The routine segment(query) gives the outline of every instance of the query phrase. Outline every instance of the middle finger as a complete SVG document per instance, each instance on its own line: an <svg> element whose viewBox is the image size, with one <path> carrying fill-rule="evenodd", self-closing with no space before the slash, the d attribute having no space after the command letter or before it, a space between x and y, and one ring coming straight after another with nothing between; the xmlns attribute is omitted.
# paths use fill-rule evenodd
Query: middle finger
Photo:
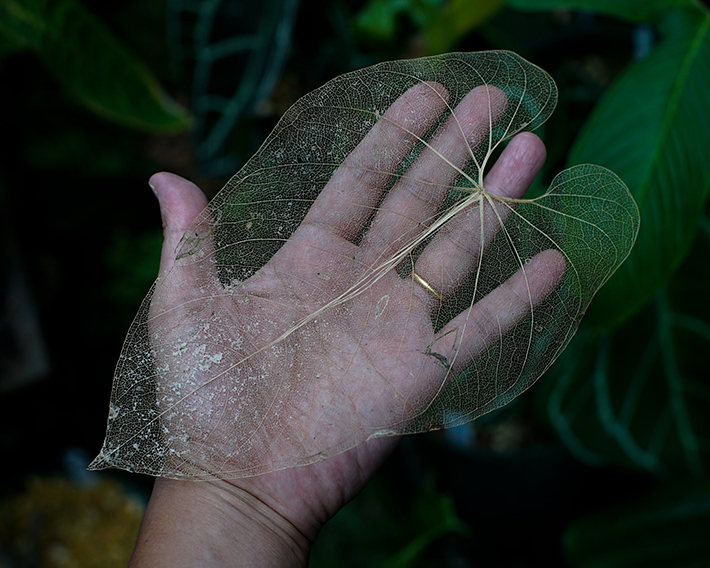
<svg viewBox="0 0 710 568"><path fill-rule="evenodd" d="M415 273L420 277L441 296L448 296L458 288L477 264L486 248L496 235L512 211L513 204L503 200L487 199L482 195L478 202L470 205L442 227L416 260ZM532 133L524 133L515 137L503 152L485 179L485 191L493 195L516 199L523 196L545 161L546 155L544 143Z"/></svg>
<svg viewBox="0 0 710 568"><path fill-rule="evenodd" d="M505 109L508 100L501 90L490 86L482 86L474 89L466 95L451 113L451 115L410 167L395 184L378 209L362 242L363 249L378 257L385 256L410 244L416 236L422 233L439 209L465 164L476 157L475 149L488 138L493 126Z"/></svg>

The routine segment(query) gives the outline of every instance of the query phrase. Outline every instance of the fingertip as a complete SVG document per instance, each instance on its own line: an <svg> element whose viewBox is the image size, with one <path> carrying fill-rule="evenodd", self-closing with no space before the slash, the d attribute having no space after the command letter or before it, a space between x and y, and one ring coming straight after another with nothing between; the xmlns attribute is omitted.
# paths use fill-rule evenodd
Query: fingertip
<svg viewBox="0 0 710 568"><path fill-rule="evenodd" d="M156 196L159 196L158 187L162 187L165 177L172 175L167 172L159 172L152 175L149 179L148 184L151 189Z"/></svg>
<svg viewBox="0 0 710 568"><path fill-rule="evenodd" d="M535 280L537 288L536 303L544 299L559 285L563 278L567 268L566 260L564 256L559 250L553 249L548 249L537 254L532 261L532 275Z"/></svg>
<svg viewBox="0 0 710 568"><path fill-rule="evenodd" d="M148 183L151 188L160 197L169 193L179 192L187 194L197 192L201 193L201 190L192 182L178 175L168 172L158 172L151 176Z"/></svg>
<svg viewBox="0 0 710 568"><path fill-rule="evenodd" d="M541 138L532 132L522 132L513 138L511 143L520 153L525 155L528 166L537 172L544 164L547 156L546 147Z"/></svg>
<svg viewBox="0 0 710 568"><path fill-rule="evenodd" d="M150 177L149 185L158 199L162 221L164 237L163 249L161 256L161 274L171 270L175 261L175 252L184 234L207 205L207 199L201 190L193 183L177 175L166 172L160 172Z"/></svg>
<svg viewBox="0 0 710 568"><path fill-rule="evenodd" d="M521 198L527 190L544 164L547 155L545 145L539 137L531 132L524 132L517 135L512 139L486 177L484 184L489 191L496 194L512 198Z"/></svg>
<svg viewBox="0 0 710 568"><path fill-rule="evenodd" d="M149 185L159 201L164 228L174 231L185 231L207 204L207 199L201 190L193 183L177 175L166 172L161 172L153 175L149 180Z"/></svg>

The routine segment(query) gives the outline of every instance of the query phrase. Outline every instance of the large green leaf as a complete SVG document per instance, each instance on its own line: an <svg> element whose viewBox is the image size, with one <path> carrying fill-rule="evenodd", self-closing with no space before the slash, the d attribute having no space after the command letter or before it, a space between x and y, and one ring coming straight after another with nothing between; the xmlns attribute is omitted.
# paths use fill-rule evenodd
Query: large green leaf
<svg viewBox="0 0 710 568"><path fill-rule="evenodd" d="M571 526L566 535L565 546L568 558L572 566L579 568L675 568L706 567L710 565L710 541L708 537L710 524L710 484L705 480L701 482L665 487L640 501L628 503L580 521Z"/></svg>
<svg viewBox="0 0 710 568"><path fill-rule="evenodd" d="M590 310L593 319L599 327L610 327L626 319L652 298L658 289L679 266L692 241L700 214L710 189L710 162L707 158L707 148L710 142L710 15L702 10L674 12L665 22L666 40L647 58L631 66L605 94L571 150L570 163L598 163L614 170L630 188L640 208L642 224L637 243L628 260L600 292Z"/></svg>
<svg viewBox="0 0 710 568"><path fill-rule="evenodd" d="M104 24L75 0L0 0L0 33L6 40L35 50L68 93L95 113L130 127L157 132L169 132L185 129L189 122L186 112L166 95L150 71L113 36Z"/></svg>
<svg viewBox="0 0 710 568"><path fill-rule="evenodd" d="M615 332L599 333L584 325L556 366L542 391L550 420L572 453L584 461L594 463L614 461L657 473L677 472L704 475L710 463L710 363L700 355L710 350L710 304L706 299L710 270L706 261L710 256L710 231L703 230L687 260L674 278L662 289L653 302Z"/></svg>
<svg viewBox="0 0 710 568"><path fill-rule="evenodd" d="M506 4L516 9L536 11L543 11L561 9L587 10L634 21L647 21L655 19L664 10L691 6L696 4L694 0L505 0Z"/></svg>

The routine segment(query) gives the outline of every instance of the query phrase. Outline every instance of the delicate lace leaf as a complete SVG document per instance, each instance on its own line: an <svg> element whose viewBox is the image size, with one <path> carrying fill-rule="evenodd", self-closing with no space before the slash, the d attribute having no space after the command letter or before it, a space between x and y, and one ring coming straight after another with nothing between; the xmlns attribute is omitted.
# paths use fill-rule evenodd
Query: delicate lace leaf
<svg viewBox="0 0 710 568"><path fill-rule="evenodd" d="M529 387L551 364L572 337L593 295L628 255L639 226L638 210L623 182L605 168L583 164L559 174L546 194L528 201L511 195L516 176L484 175L496 150L518 133L540 126L552 113L558 96L554 82L545 72L511 52L481 52L383 63L336 78L298 101L284 116L259 151L212 201L183 237L173 269L158 280L132 325L116 371L106 441L92 468L116 467L167 477L242 477L322 460L376 437L425 431L463 423L502 405Z"/></svg>

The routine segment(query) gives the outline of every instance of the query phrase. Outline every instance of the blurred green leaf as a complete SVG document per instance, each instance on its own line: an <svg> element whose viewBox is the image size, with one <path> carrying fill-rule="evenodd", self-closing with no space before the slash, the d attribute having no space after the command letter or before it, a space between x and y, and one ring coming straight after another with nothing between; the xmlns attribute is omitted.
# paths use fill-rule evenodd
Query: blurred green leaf
<svg viewBox="0 0 710 568"><path fill-rule="evenodd" d="M641 500L623 505L577 522L568 529L565 539L565 547L570 564L577 568L698 568L710 566L710 483L706 480L694 483L668 486Z"/></svg>
<svg viewBox="0 0 710 568"><path fill-rule="evenodd" d="M439 538L447 534L466 532L466 527L458 518L451 498L440 493L431 478L424 483L408 508L397 503L397 498L387 486L381 476L376 476L356 499L339 512L324 528L313 549L309 566L313 568L343 568L369 566L380 568L411 568L422 565L421 560L427 548Z"/></svg>
<svg viewBox="0 0 710 568"><path fill-rule="evenodd" d="M625 320L649 301L681 263L693 239L701 212L710 191L710 161L706 158L710 141L710 14L695 10L673 13L664 24L668 36L647 58L632 65L608 90L589 119L571 151L569 164L596 163L611 169L627 184L640 208L641 226L637 242L628 259L599 293L590 308L590 317L599 328L609 328Z"/></svg>
<svg viewBox="0 0 710 568"><path fill-rule="evenodd" d="M14 43L19 46L37 48L41 45L42 37L46 30L46 23L38 12L46 7L30 0L26 3L15 0L0 0L0 31L6 41Z"/></svg>
<svg viewBox="0 0 710 568"><path fill-rule="evenodd" d="M84 175L93 175L107 178L126 174L136 170L135 154L139 148L134 137L112 136L108 141L105 129L93 128L84 121L79 121L68 112L64 112L65 120L61 128L50 128L38 135L32 136L27 142L25 155L28 166L36 170L54 170L54 174L74 176L80 171ZM87 160L88 155L91 159Z"/></svg>
<svg viewBox="0 0 710 568"><path fill-rule="evenodd" d="M404 14L420 29L426 28L432 20L436 18L442 9L443 0L370 0L357 16L355 24L358 31L373 39L383 41L396 39L398 28L398 20Z"/></svg>
<svg viewBox="0 0 710 568"><path fill-rule="evenodd" d="M591 463L616 462L659 474L670 472L703 475L710 464L710 363L702 354L710 352L710 303L706 300L707 284L710 280L710 231L702 230L691 253L675 277L659 292L654 301L623 326L611 332L596 332L584 325L566 351L555 365L539 394L545 402L549 419L566 445L579 459Z"/></svg>
<svg viewBox="0 0 710 568"><path fill-rule="evenodd" d="M662 12L669 9L696 6L695 0L505 0L506 4L511 7L522 10L543 11L562 9L585 10L634 21L645 22L653 20Z"/></svg>
<svg viewBox="0 0 710 568"><path fill-rule="evenodd" d="M173 132L186 129L189 123L187 113L167 96L149 70L114 37L102 22L75 0L0 0L0 32L5 40L35 50L55 77L69 94L96 114L129 127L154 132Z"/></svg>
<svg viewBox="0 0 710 568"><path fill-rule="evenodd" d="M10 40L6 37L0 35L0 60L10 55L24 51L25 46L14 41Z"/></svg>
<svg viewBox="0 0 710 568"><path fill-rule="evenodd" d="M454 48L459 40L497 13L503 6L503 0L479 0L475 2L468 0L450 0L442 10L438 11L426 26L425 33L430 52L435 54L449 51Z"/></svg>
<svg viewBox="0 0 710 568"><path fill-rule="evenodd" d="M373 38L384 40L393 38L397 29L397 20L400 14L406 11L409 4L409 0L370 0L361 11L358 15L356 21L356 26L358 30Z"/></svg>
<svg viewBox="0 0 710 568"><path fill-rule="evenodd" d="M431 477L423 486L412 505L409 517L410 530L416 535L409 543L377 565L377 568L405 568L416 566L416 562L430 545L439 538L450 533L466 533L466 526L458 519L452 499L438 492Z"/></svg>
<svg viewBox="0 0 710 568"><path fill-rule="evenodd" d="M145 295L145 290L150 288L157 275L163 238L162 231L158 230L137 234L131 234L125 230L117 230L113 235L105 256L105 263L111 271L112 275L107 292L111 301L122 306L128 306L132 309L141 302Z"/></svg>

